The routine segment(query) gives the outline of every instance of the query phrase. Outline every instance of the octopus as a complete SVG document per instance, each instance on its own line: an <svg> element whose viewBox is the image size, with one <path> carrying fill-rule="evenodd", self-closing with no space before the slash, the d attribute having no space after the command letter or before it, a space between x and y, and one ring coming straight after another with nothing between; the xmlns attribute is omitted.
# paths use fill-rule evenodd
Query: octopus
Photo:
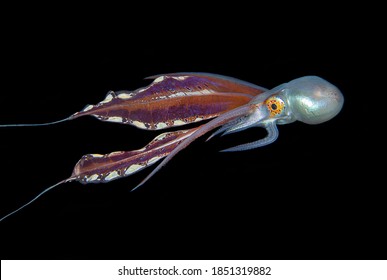
<svg viewBox="0 0 387 280"><path fill-rule="evenodd" d="M154 81L148 86L132 91L109 91L104 100L94 105L88 105L82 110L62 120L40 124L5 124L0 127L17 127L51 125L85 116L92 116L102 121L131 125L144 130L162 130L198 123L196 127L163 132L141 149L130 151L118 151L107 154L86 154L76 163L71 176L47 188L27 203L0 219L2 221L33 202L46 192L66 182L77 181L84 184L93 183L106 183L121 178L129 176L150 166L159 163L132 191L144 184L177 154L195 140L213 130L217 129L208 139L220 134L225 135L256 127L264 128L267 133L264 138L223 150L227 152L243 151L258 148L273 143L278 138L279 132L277 126L292 123L298 121L312 125L323 123L333 118L341 111L344 101L342 93L336 86L317 76L305 76L269 89L231 77L206 73L174 73L148 77Z"/></svg>

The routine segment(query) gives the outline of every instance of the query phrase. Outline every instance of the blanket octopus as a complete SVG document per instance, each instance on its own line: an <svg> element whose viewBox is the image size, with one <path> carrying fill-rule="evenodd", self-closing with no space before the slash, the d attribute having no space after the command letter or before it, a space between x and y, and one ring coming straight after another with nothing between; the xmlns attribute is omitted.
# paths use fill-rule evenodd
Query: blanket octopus
<svg viewBox="0 0 387 280"><path fill-rule="evenodd" d="M224 150L229 152L249 150L267 145L275 141L279 134L277 126L298 121L308 124L318 124L328 121L339 113L343 105L344 97L338 88L322 78L315 76L305 76L280 85L272 89L268 89L237 79L220 75L205 73L174 73L148 77L154 81L148 86L132 91L110 91L102 101L95 105L88 105L82 110L65 119L55 122L39 124L14 124L0 125L0 127L12 127L50 125L84 116L95 116L98 120L132 125L144 130L160 130L198 122L203 123L193 128L165 132L159 135L143 148L131 151L120 151L107 154L88 154L83 156L74 167L71 176L46 189L30 201L19 208L0 219L1 221L30 204L46 192L65 182L78 181L84 184L91 183L105 183L120 178L128 176L160 161L159 165L140 183L133 190L142 185L157 172L179 152L195 140L210 131L219 128L209 138L219 134L225 135L254 127L261 127L267 130L267 136L248 144L243 144Z"/></svg>

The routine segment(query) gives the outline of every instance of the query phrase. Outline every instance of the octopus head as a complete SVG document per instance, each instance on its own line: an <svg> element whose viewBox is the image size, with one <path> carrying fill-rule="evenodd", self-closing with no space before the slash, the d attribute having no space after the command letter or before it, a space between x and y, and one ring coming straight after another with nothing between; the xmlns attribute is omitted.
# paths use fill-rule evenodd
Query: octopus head
<svg viewBox="0 0 387 280"><path fill-rule="evenodd" d="M338 88L320 77L314 76L307 76L293 80L287 84L283 92L284 98L289 107L289 115L291 119L300 121L309 124L317 124L325 122L333 118L341 111L344 101L344 97Z"/></svg>

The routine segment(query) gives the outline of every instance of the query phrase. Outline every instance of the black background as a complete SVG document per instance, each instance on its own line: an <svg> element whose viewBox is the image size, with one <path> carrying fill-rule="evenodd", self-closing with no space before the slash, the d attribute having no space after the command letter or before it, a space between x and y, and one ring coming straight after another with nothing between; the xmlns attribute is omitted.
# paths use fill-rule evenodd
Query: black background
<svg viewBox="0 0 387 280"><path fill-rule="evenodd" d="M219 150L263 137L266 133L259 128L205 142L203 136L179 154L164 168L136 192L129 191L147 175L149 170L106 184L82 185L76 182L68 183L54 189L26 208L1 223L1 259L26 259L366 259L385 258L386 246L382 225L385 221L385 185L381 168L385 163L385 152L377 143L382 125L375 113L382 111L379 92L370 89L371 85L377 83L371 63L380 64L373 51L364 50L365 42L372 45L372 36L349 24L316 27L309 24L317 19L312 17L295 27L279 24L280 29L273 29L256 15L246 22L214 21L188 27L179 16L170 24L154 21L149 28L140 29L149 18L144 16L143 21L123 21L111 27L89 21L73 28L71 14L57 21L55 14L42 19L35 18L16 29L11 21L3 27L1 59L2 85L0 123L40 123L62 119L83 108L87 104L96 104L104 98L108 90L132 90L150 84L142 78L156 74L176 72L209 72L235 77L265 87L270 88L304 75L318 75L339 87L345 96L345 103L340 115L325 124L311 126L299 122L279 127L280 137L273 145L245 152L219 153ZM134 127L103 122L91 117L83 118L47 127L1 128L1 164L0 212L2 216L22 205L47 187L69 176L75 163L86 153L104 153L141 148L159 133L140 130ZM105 23L117 19L106 16Z"/></svg>

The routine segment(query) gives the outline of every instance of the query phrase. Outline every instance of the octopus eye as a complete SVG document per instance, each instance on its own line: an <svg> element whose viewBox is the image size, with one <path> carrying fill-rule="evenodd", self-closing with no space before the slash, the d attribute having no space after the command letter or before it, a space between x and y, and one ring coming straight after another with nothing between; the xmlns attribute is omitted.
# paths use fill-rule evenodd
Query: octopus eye
<svg viewBox="0 0 387 280"><path fill-rule="evenodd" d="M266 100L266 105L270 112L270 116L273 117L280 115L283 111L285 107L284 101L277 97L271 97Z"/></svg>

